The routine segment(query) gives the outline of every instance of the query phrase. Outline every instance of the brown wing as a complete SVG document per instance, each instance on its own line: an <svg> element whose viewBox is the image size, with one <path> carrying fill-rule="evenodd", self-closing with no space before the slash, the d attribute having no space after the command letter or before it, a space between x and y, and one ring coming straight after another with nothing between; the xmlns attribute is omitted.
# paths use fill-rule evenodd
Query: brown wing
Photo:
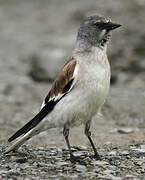
<svg viewBox="0 0 145 180"><path fill-rule="evenodd" d="M66 93L66 91L70 89L66 87L71 84L69 83L73 81L74 70L76 66L76 60L73 58L70 59L70 60L66 62L66 63L62 69L62 70L58 75L56 79L52 85L50 92L48 94L45 99L45 104L51 99L58 99L62 94Z"/></svg>
<svg viewBox="0 0 145 180"><path fill-rule="evenodd" d="M25 134L40 123L43 119L45 117L50 113L58 102L69 92L72 87L74 83L74 81L77 77L76 76L75 69L77 68L76 64L77 64L75 59L73 58L71 58L64 66L62 69L62 70L58 75L56 79L52 85L52 87L50 91L44 101L43 106L38 114L26 124L13 135L7 140L10 142L17 138L23 134Z"/></svg>

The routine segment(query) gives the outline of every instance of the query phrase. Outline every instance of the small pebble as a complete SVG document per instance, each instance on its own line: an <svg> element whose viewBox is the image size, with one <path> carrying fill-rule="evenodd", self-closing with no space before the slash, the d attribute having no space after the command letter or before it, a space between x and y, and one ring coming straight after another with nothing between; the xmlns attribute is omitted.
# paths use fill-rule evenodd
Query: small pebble
<svg viewBox="0 0 145 180"><path fill-rule="evenodd" d="M76 165L75 167L76 171L80 172L84 172L87 171L86 167L82 165Z"/></svg>
<svg viewBox="0 0 145 180"><path fill-rule="evenodd" d="M109 165L109 163L105 161L94 161L93 164L99 166Z"/></svg>
<svg viewBox="0 0 145 180"><path fill-rule="evenodd" d="M136 148L132 150L137 152L138 153L142 153L140 154L144 153L143 154L145 153L145 149Z"/></svg>
<svg viewBox="0 0 145 180"><path fill-rule="evenodd" d="M84 146L80 146L80 148L79 146L80 150L87 151L88 149L88 147Z"/></svg>
<svg viewBox="0 0 145 180"><path fill-rule="evenodd" d="M118 133L125 134L133 133L135 131L131 128L121 128L117 130Z"/></svg>
<svg viewBox="0 0 145 180"><path fill-rule="evenodd" d="M142 149L145 149L145 145L140 145L141 150Z"/></svg>
<svg viewBox="0 0 145 180"><path fill-rule="evenodd" d="M129 151L125 150L127 151L122 151L121 150L120 155L129 155Z"/></svg>
<svg viewBox="0 0 145 180"><path fill-rule="evenodd" d="M115 156L117 152L116 151L112 151L108 153L108 155L112 155Z"/></svg>
<svg viewBox="0 0 145 180"><path fill-rule="evenodd" d="M18 163L23 164L21 163L26 163L27 161L27 159L25 158L19 158L14 160L16 161L14 162Z"/></svg>
<svg viewBox="0 0 145 180"><path fill-rule="evenodd" d="M58 162L57 165L60 166L65 166L69 165L69 163L64 161L65 162Z"/></svg>

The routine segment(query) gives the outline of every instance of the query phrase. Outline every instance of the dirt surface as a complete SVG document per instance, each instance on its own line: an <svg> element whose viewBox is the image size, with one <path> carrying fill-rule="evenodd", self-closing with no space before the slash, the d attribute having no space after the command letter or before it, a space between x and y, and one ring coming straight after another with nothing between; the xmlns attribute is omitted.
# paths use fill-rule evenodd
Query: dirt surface
<svg viewBox="0 0 145 180"><path fill-rule="evenodd" d="M0 131L1 153L6 147L8 138L19 128L31 119L39 110L43 99L48 92L52 82L65 61L69 58L75 42L77 30L82 19L87 15L93 13L100 13L110 17L115 21L123 25L122 27L114 32L112 41L109 45L108 54L112 69L112 81L110 93L105 105L102 110L103 115L98 117L97 115L93 118L92 129L93 138L96 145L104 158L111 152L113 148L117 148L115 156L119 156L119 162L125 166L122 170L121 165L115 166L115 172L112 178L123 177L127 179L127 163L131 164L129 174L131 179L138 177L138 179L143 179L143 172L145 176L144 153L136 159L130 147L144 149L145 129L145 82L145 52L144 43L145 37L144 33L145 25L144 21L145 9L145 2L142 0L131 0L122 1L110 0L106 2L105 0L91 0L93 1L83 0L72 1L64 0L27 0L23 1L17 0L0 0L0 27L1 30L0 37ZM52 157L51 150L56 152L61 151L66 147L62 133L62 129L54 129L43 133L29 141L23 150L26 154L25 158L27 162L22 163L23 168L15 169L20 164L14 160L20 157L9 158L1 154L0 173L0 177L14 179L17 177L21 178L36 179L36 174L39 179L48 179L47 170L47 166L54 178L59 171L65 176L68 174L67 179L83 178L83 173L77 171L73 165L67 160L68 168L64 173L63 166L59 165L58 171L54 170L55 164L54 162L52 170L49 166L50 161L45 161L46 155ZM107 168L98 168L97 161L91 160L89 167L80 167L81 171L85 171L85 177L89 179L89 175L93 179L97 178L96 173L91 175L96 170L101 177L101 172L104 179L108 177L104 173L104 169L110 171L111 164L105 164L107 160L102 161ZM84 135L83 130L83 126L71 129L70 141L72 145L90 147L88 141ZM38 161L41 148L44 148L45 153L42 153L41 157L42 167L46 166L44 176L41 173L41 167L37 166ZM65 162L62 153L55 162ZM136 162L140 164L141 169L140 173L134 174L133 171L137 171L138 166ZM130 158L127 160L127 155L120 155L121 152L127 150ZM33 176L29 171L29 165L37 173ZM66 179L59 175L57 179ZM87 153L92 152L87 147ZM12 166L15 161L15 167ZM25 169L25 176L23 172ZM29 151L31 155L28 155Z"/></svg>
<svg viewBox="0 0 145 180"><path fill-rule="evenodd" d="M3 179L56 179L62 180L69 179L74 179L78 180L85 179L90 179L94 180L99 179L99 180L106 179L112 179L117 180L126 179L130 180L135 179L144 179L145 165L145 158L144 160L145 152L145 145L140 144L128 146L129 147L123 146L124 147L116 146L109 145L105 145L98 149L101 156L101 160L96 160L93 157L93 153L86 147L73 147L73 152L75 156L81 158L78 162L74 162L70 159L69 154L67 150L63 148L53 147L52 148L46 147L42 147L36 148L33 146L23 146L23 150L20 152L7 155L2 155L6 147L1 147L0 164L0 178Z"/></svg>

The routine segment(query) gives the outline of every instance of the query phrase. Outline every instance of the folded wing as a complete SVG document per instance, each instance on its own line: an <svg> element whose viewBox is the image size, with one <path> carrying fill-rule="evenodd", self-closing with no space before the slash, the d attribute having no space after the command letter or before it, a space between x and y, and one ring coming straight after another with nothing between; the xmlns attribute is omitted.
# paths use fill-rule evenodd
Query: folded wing
<svg viewBox="0 0 145 180"><path fill-rule="evenodd" d="M13 135L7 140L10 142L22 135L25 134L40 123L54 108L56 104L70 92L74 86L77 80L78 72L78 65L75 59L73 58L72 58L68 61L67 61L63 68L56 78L56 79L52 85L51 89L45 99L41 107L41 109L39 113L32 119L20 129Z"/></svg>

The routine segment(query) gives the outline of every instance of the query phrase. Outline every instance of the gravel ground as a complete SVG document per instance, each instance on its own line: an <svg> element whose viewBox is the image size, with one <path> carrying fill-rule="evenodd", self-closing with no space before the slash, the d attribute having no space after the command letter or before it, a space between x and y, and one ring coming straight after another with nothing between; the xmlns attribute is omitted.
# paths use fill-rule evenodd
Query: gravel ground
<svg viewBox="0 0 145 180"><path fill-rule="evenodd" d="M21 151L12 154L4 155L3 153L6 147L2 146L0 148L0 179L27 179L25 180L33 179L56 179L60 180L71 179L88 179L101 180L105 179L120 180L124 179L129 180L135 179L136 180L141 179L145 179L145 144L139 144L122 147L114 146L110 144L98 149L99 154L100 153L102 160L100 161L95 160L92 156L92 152L87 149L87 147L73 147L73 151L76 156L81 156L83 159L78 163L71 162L69 158L69 154L66 149L62 148L52 147L54 148L42 147L36 148L32 146L28 146L24 145L21 149Z"/></svg>

